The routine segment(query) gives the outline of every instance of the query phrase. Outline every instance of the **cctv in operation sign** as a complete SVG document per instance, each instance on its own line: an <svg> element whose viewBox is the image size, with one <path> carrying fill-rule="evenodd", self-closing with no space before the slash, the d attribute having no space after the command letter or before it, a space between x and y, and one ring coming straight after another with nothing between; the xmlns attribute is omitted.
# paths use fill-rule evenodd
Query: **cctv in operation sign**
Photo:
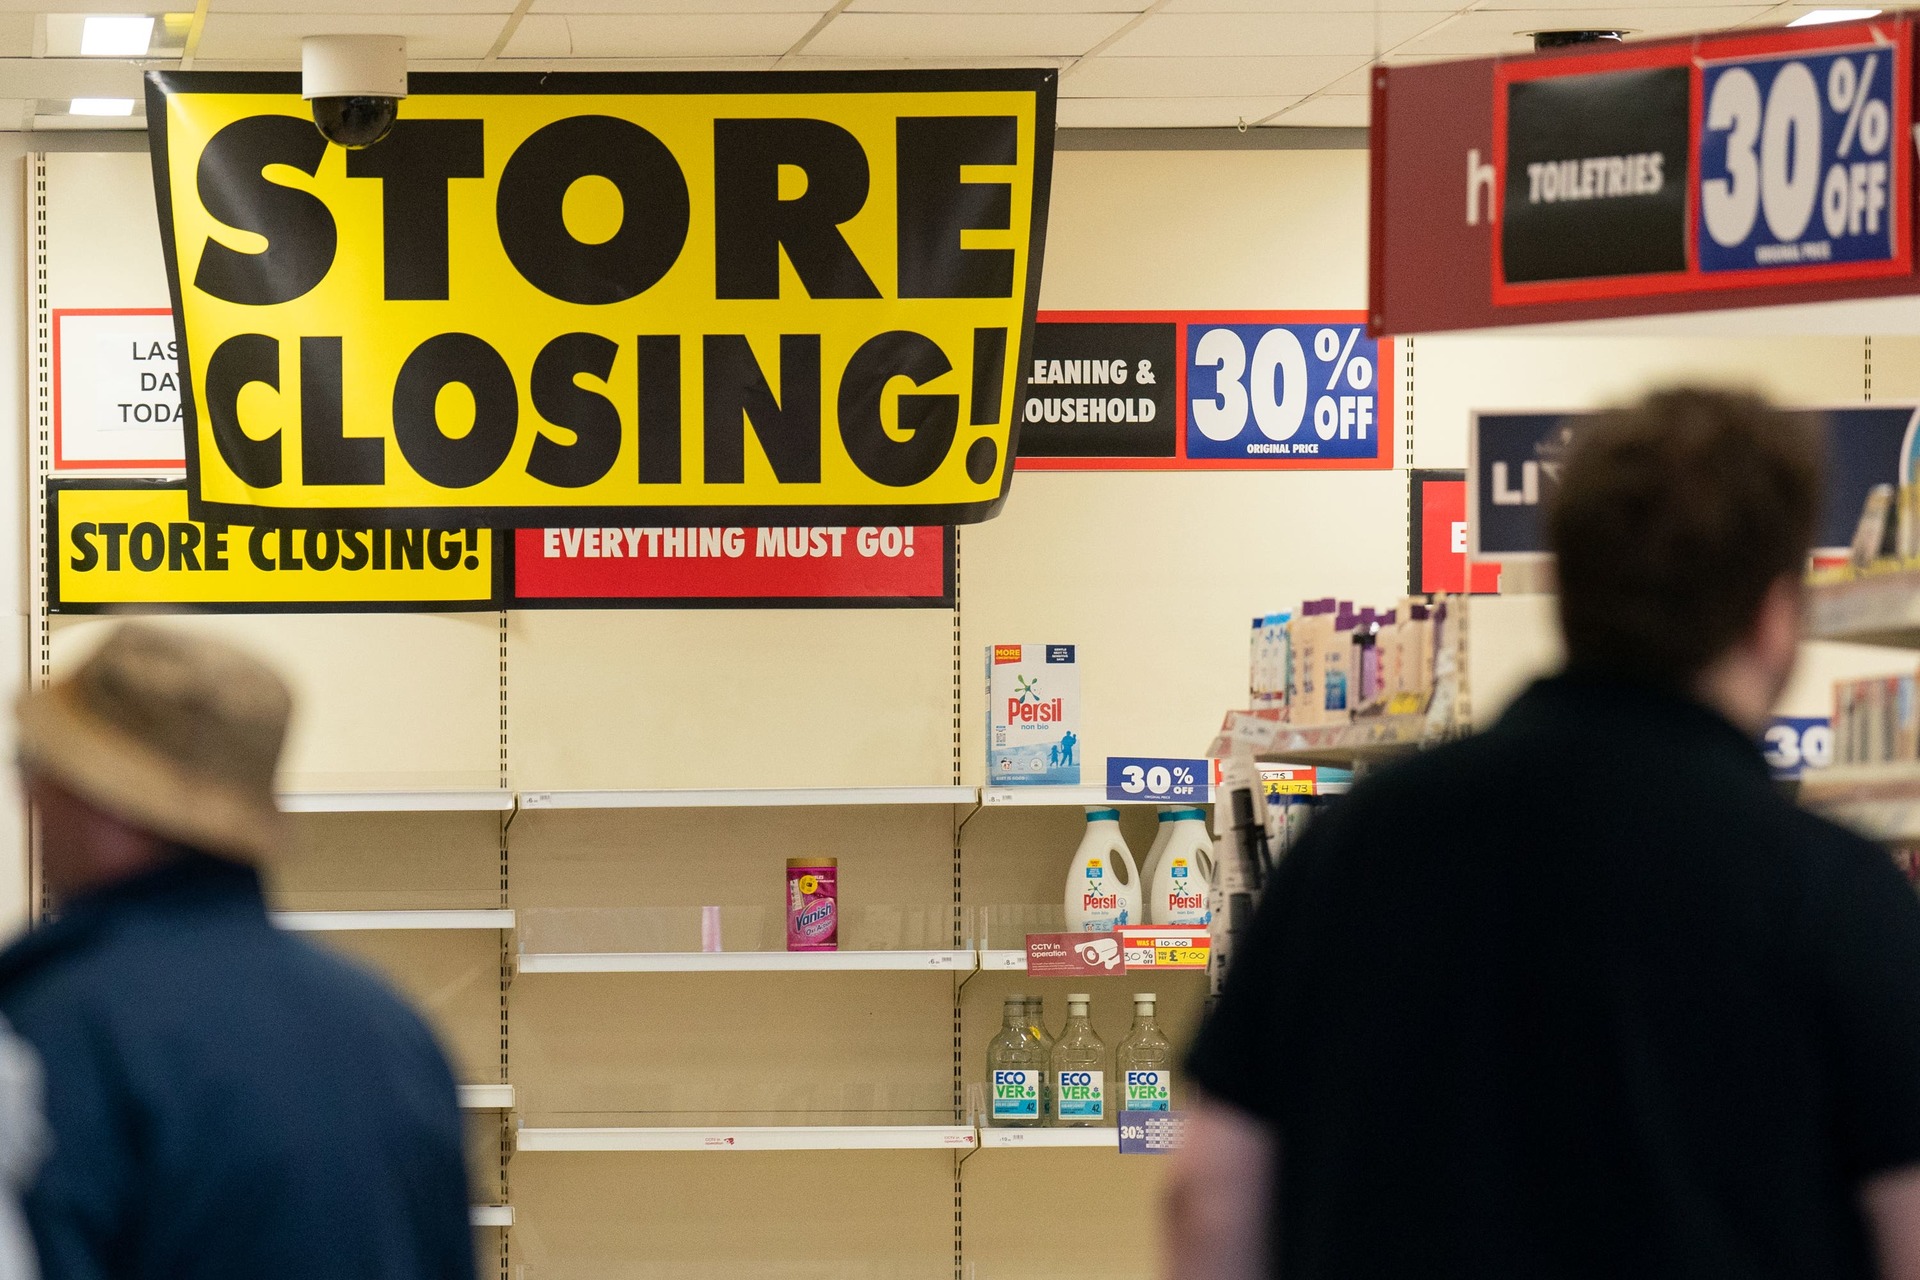
<svg viewBox="0 0 1920 1280"><path fill-rule="evenodd" d="M528 74L416 75L389 137L349 153L318 135L293 75L157 72L148 77L154 170L179 341L190 499L195 517L258 523L543 526L580 523L919 525L980 521L994 515L1011 481L1018 375L1029 357L1050 177L1056 73L1047 69L852 73Z"/></svg>

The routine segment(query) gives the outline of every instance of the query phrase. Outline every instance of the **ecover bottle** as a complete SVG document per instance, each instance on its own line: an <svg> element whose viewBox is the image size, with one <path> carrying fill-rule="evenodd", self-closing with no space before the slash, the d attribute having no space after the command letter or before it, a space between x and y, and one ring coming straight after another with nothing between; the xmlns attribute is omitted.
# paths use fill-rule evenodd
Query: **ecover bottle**
<svg viewBox="0 0 1920 1280"><path fill-rule="evenodd" d="M1043 1062L1050 1064L1052 1047L1054 1042L1046 1027L1043 996L1027 997L1026 1004L1029 1029L1040 1043L1043 1055ZM1043 1073L1041 1096L1041 1111L1043 1122L1049 1125L1053 1123L1054 1108L1053 1087L1050 1071Z"/></svg>
<svg viewBox="0 0 1920 1280"><path fill-rule="evenodd" d="M1090 995L1070 994L1068 998L1068 1020L1053 1048L1051 1057L1057 1124L1066 1127L1090 1127L1109 1123L1106 1090L1108 1057L1106 1048L1092 1028L1089 1019Z"/></svg>
<svg viewBox="0 0 1920 1280"><path fill-rule="evenodd" d="M1170 1111L1172 1106L1173 1046L1157 1027L1154 1016L1156 1000L1154 993L1136 993L1134 997L1135 1017L1131 1030L1116 1049L1118 1076L1124 1091L1121 1109L1133 1111Z"/></svg>
<svg viewBox="0 0 1920 1280"><path fill-rule="evenodd" d="M1041 1097L1048 1064L1046 1052L1029 1025L1026 997L1016 994L1006 997L1003 1008L1003 1028L988 1045L988 1116L991 1126L1034 1127L1042 1124Z"/></svg>

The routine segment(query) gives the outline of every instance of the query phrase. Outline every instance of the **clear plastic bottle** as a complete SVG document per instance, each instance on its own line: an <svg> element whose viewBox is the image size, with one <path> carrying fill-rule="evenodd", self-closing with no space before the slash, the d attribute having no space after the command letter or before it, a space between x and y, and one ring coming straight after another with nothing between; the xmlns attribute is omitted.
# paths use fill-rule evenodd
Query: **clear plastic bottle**
<svg viewBox="0 0 1920 1280"><path fill-rule="evenodd" d="M1111 1123L1106 1093L1108 1055L1106 1047L1094 1031L1089 1020L1090 996L1085 994L1069 994L1067 1021L1052 1050L1051 1059L1057 1124L1066 1127L1089 1127Z"/></svg>
<svg viewBox="0 0 1920 1280"><path fill-rule="evenodd" d="M1050 1063L1054 1038L1047 1032L1043 996L1033 996L1026 999L1029 1028L1040 1042L1046 1061ZM1041 1102L1043 1122L1050 1125L1054 1122L1054 1107L1053 1084L1050 1070L1043 1075Z"/></svg>
<svg viewBox="0 0 1920 1280"><path fill-rule="evenodd" d="M988 1045L988 1122L995 1127L1036 1127L1043 1123L1041 1101L1048 1064L1047 1052L1029 1025L1027 1000L1023 995L1013 994L1006 997L1003 1008L1003 1028Z"/></svg>
<svg viewBox="0 0 1920 1280"><path fill-rule="evenodd" d="M1172 1044L1159 1029L1155 1021L1156 996L1152 993L1137 993L1133 996L1135 1013L1132 1029L1116 1048L1117 1072L1124 1091L1120 1109L1135 1111L1169 1111L1172 1107L1174 1053Z"/></svg>

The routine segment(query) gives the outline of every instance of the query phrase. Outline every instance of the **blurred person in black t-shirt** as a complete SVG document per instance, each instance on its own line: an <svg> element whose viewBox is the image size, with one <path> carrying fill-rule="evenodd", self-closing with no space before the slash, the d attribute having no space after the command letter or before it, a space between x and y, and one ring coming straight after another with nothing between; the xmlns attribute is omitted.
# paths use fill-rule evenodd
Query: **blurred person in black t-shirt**
<svg viewBox="0 0 1920 1280"><path fill-rule="evenodd" d="M1793 806L1773 785L1755 743L1792 671L1801 637L1803 575L1823 489L1817 427L1743 395L1676 389L1607 416L1575 437L1548 514L1568 657L1565 672L1535 684L1486 732L1369 777L1307 834L1271 880L1251 936L1189 1058L1199 1097L1170 1181L1167 1274L1180 1280L1522 1280L1920 1276L1920 902L1883 850Z"/></svg>

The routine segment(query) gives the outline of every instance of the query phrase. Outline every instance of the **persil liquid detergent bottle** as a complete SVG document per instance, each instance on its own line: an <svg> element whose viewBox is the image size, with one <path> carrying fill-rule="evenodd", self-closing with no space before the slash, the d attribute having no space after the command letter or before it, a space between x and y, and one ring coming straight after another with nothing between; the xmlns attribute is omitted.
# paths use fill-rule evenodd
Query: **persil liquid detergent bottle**
<svg viewBox="0 0 1920 1280"><path fill-rule="evenodd" d="M1141 886L1137 867L1119 829L1117 808L1090 805L1086 810L1087 827L1070 866L1064 899L1067 929L1082 932L1109 932L1121 925L1141 923Z"/></svg>
<svg viewBox="0 0 1920 1280"><path fill-rule="evenodd" d="M1146 890L1147 924L1200 927L1211 923L1210 883L1213 870L1213 844L1206 828L1204 809L1183 807L1163 816L1171 830Z"/></svg>
<svg viewBox="0 0 1920 1280"><path fill-rule="evenodd" d="M1160 805L1158 810L1155 836L1145 857L1139 863L1143 892L1150 890L1161 855L1173 830L1173 825L1183 806L1171 805ZM1150 922L1151 912L1149 908L1144 914L1145 918L1137 923Z"/></svg>

